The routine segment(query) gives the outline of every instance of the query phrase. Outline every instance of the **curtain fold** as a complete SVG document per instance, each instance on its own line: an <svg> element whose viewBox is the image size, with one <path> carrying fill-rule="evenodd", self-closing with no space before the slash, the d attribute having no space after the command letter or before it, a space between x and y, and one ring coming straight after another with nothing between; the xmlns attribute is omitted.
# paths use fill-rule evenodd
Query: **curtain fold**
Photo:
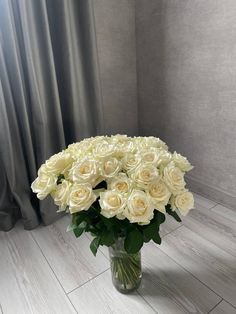
<svg viewBox="0 0 236 314"><path fill-rule="evenodd" d="M83 0L69 0L65 1L43 0L32 1L28 0L8 0L0 2L0 168L0 229L5 230L12 228L17 219L22 217L26 229L31 229L37 226L41 221L45 224L51 223L58 215L52 202L49 198L39 203L31 193L30 185L36 176L36 172L42 162L51 155L63 149L67 145L86 137L103 133L103 116L96 43L92 2Z"/></svg>

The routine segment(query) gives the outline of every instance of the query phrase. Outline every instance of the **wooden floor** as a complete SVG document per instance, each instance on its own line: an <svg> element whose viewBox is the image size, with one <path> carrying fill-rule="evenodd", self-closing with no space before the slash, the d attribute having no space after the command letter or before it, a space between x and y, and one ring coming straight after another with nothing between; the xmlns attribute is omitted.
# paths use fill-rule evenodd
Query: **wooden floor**
<svg viewBox="0 0 236 314"><path fill-rule="evenodd" d="M112 287L107 250L102 248L95 259L90 251L89 246L90 241L88 236L77 239L70 233L65 232L70 217L66 217L47 227L40 227L32 231L24 231L20 222L14 229L7 233L0 232L0 313L9 314L82 313L80 314L132 313L136 314L155 313L171 314L186 313L236 314L236 212L196 195L196 208L179 224L170 217L162 230L163 242L161 246L152 243L146 244L142 250L143 278L141 286L137 291L130 295L121 295Z"/></svg>

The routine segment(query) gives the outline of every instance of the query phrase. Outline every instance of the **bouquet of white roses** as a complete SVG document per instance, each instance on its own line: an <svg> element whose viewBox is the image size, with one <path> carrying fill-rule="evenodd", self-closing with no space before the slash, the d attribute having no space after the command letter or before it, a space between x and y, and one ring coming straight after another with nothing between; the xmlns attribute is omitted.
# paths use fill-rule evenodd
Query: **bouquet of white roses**
<svg viewBox="0 0 236 314"><path fill-rule="evenodd" d="M49 158L38 170L38 176L32 184L32 189L41 201L50 194L60 211L68 211L72 216L70 228L78 238L83 232L90 232L94 237L91 243L90 248L95 256L99 245L112 246L118 238L124 238L124 249L129 253L135 253L139 251L144 242L153 241L160 244L159 225L164 222L166 213L174 217L177 221L181 221L176 211L177 208L182 215L186 215L194 205L193 195L186 188L184 174L193 168L186 158L175 152L170 153L166 144L158 138L152 137L129 137L125 135L117 135L113 136L98 136L85 139L80 142L69 145L67 149Z"/></svg>

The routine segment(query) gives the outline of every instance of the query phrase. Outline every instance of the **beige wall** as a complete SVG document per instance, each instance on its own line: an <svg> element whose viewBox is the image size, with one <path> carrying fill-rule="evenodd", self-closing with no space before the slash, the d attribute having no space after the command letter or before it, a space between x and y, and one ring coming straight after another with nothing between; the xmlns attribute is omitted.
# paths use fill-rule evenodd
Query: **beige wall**
<svg viewBox="0 0 236 314"><path fill-rule="evenodd" d="M117 133L125 133L131 135L138 135L138 129L137 105L136 66L135 17L134 0L93 0L96 32L102 91L105 132L106 134Z"/></svg>
<svg viewBox="0 0 236 314"><path fill-rule="evenodd" d="M190 183L195 190L216 200L236 208L236 0L147 0L136 0L136 27L138 71L138 96L140 127L140 134L145 135L154 135L159 136L167 142L172 150L176 150L189 157L195 167L191 174Z"/></svg>

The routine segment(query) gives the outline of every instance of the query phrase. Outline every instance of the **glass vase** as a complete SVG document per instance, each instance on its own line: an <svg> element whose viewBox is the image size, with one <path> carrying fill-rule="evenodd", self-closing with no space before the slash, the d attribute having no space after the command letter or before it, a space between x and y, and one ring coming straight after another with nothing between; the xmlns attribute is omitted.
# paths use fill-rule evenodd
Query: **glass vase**
<svg viewBox="0 0 236 314"><path fill-rule="evenodd" d="M140 284L142 276L141 257L141 250L137 253L133 254L129 254L125 251L124 246L124 238L119 238L109 249L110 262L111 266L112 280L113 284L118 291L122 293L128 293L138 288Z"/></svg>

